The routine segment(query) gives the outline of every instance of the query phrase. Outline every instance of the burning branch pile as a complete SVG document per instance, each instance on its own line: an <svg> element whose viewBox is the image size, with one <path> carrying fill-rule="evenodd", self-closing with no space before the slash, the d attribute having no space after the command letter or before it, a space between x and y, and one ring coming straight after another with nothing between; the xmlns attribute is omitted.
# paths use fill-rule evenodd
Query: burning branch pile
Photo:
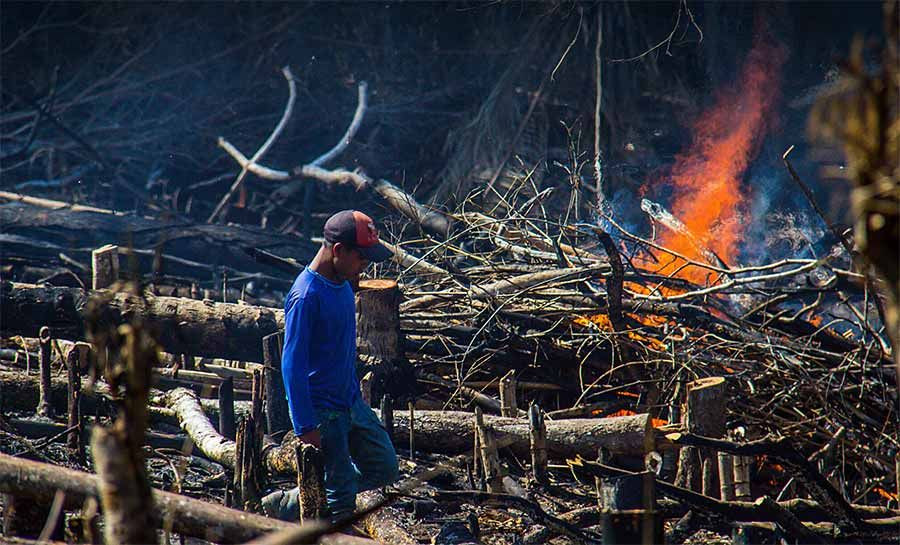
<svg viewBox="0 0 900 545"><path fill-rule="evenodd" d="M734 268L706 263L669 251L606 220L614 229L610 234L584 226L561 226L546 219L512 212L502 219L475 212L456 213L454 234L446 242L417 245L416 252L431 263L445 265L450 271L446 276L420 275L410 268L400 274L407 287L401 316L410 357L420 371L420 378L452 394L446 405L465 405L473 401L488 410L492 407L479 393L513 369L528 398L549 410L548 417L603 416L650 412L656 425L671 429L679 424L679 406L687 383L706 377L726 377L727 433L745 433L746 439L788 439L807 457L816 453L820 471L854 501L896 498L894 468L898 444L895 379L886 335L873 311L875 294L867 291L863 276L851 268L847 256L836 253L820 259L787 259L754 267ZM758 458L754 469L767 478L764 488L774 495L786 494L792 480L779 465ZM702 271L709 282L700 285L680 277L686 266ZM663 275L653 269L674 259L683 260L682 268ZM612 235L615 244L597 244Z"/></svg>

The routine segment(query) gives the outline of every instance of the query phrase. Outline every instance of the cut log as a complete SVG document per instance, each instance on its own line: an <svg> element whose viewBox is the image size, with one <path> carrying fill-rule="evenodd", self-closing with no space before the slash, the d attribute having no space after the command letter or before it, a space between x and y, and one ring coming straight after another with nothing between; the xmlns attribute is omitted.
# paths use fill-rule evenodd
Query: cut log
<svg viewBox="0 0 900 545"><path fill-rule="evenodd" d="M154 507L150 514L154 527L161 528L165 521L170 520L174 532L219 543L241 543L269 532L299 527L299 525L235 510L184 496L153 489L152 494ZM94 475L51 465L0 454L0 492L31 498L42 499L52 498L57 489L65 492L67 501L75 508L80 507L87 497L99 498L98 478Z"/></svg>
<svg viewBox="0 0 900 545"><path fill-rule="evenodd" d="M601 446L616 454L642 456L654 448L655 435L648 413L628 416L593 419L576 419L547 421L546 447L549 455L559 457L572 457L578 454L593 457ZM473 413L454 411L416 411L415 431L420 451L452 454L471 453L474 439ZM508 444L516 454L525 457L530 457L530 426L528 420L490 415L484 415L485 424L492 429L498 444ZM408 414L400 412L394 414L395 437L406 437L409 429Z"/></svg>
<svg viewBox="0 0 900 545"><path fill-rule="evenodd" d="M367 515L363 521L366 531L373 539L385 545L417 545L418 541L409 534L398 522L398 512L394 507L387 505ZM357 497L357 508L363 510L384 501L384 497L380 492L372 490L360 493Z"/></svg>
<svg viewBox="0 0 900 545"><path fill-rule="evenodd" d="M182 388L178 388L167 393L166 398L167 404L176 414L182 427L191 438L202 453L212 460L232 469L235 469L235 442L224 437L217 432L204 412L195 394L189 390Z"/></svg>
<svg viewBox="0 0 900 545"><path fill-rule="evenodd" d="M147 296L143 299L124 293L118 293L111 297L105 308L103 319L114 324L126 323L130 316L138 313L156 333L156 338L165 351L178 354L185 353L208 357L218 357L257 362L263 361L261 338L284 328L283 310L239 304L210 303L184 298ZM0 314L17 318L3 321L2 334L6 336L20 335L35 337L43 325L53 328L54 336L72 340L81 340L85 338L83 313L87 305L88 293L79 288L52 287L6 282L0 284Z"/></svg>

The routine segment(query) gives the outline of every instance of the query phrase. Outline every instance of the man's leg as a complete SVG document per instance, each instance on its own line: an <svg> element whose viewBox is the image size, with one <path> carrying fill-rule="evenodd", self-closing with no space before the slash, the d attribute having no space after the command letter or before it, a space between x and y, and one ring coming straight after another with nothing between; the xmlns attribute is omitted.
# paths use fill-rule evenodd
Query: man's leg
<svg viewBox="0 0 900 545"><path fill-rule="evenodd" d="M349 436L349 449L354 463L359 472L359 478L356 484L358 491L370 490L393 483L397 480L399 473L397 456L389 437L371 408L359 398L352 408L351 415L351 430Z"/></svg>
<svg viewBox="0 0 900 545"><path fill-rule="evenodd" d="M348 439L351 429L351 411L336 411L324 410L319 412L322 449L324 461L324 482L328 509L332 520L354 513L356 502L357 484L359 473L351 460L351 454Z"/></svg>

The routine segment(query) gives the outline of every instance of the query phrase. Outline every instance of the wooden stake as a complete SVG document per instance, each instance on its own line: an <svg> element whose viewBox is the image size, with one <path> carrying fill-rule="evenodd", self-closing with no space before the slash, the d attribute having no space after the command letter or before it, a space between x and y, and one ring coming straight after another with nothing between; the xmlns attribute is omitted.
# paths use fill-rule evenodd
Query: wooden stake
<svg viewBox="0 0 900 545"><path fill-rule="evenodd" d="M752 457L746 456L733 456L733 483L735 500L742 501L747 501L751 499L750 480L750 469L752 462Z"/></svg>
<svg viewBox="0 0 900 545"><path fill-rule="evenodd" d="M408 402L409 418L409 443L410 459L413 463L415 460L415 453L414 430L415 415L414 412L414 403L411 401Z"/></svg>
<svg viewBox="0 0 900 545"><path fill-rule="evenodd" d="M381 420L389 438L393 441L394 422L392 400L390 395L385 394L381 400Z"/></svg>
<svg viewBox="0 0 900 545"><path fill-rule="evenodd" d="M374 376L373 372L370 371L365 374L360 381L360 385L361 395L364 402L371 407L372 405L372 381Z"/></svg>
<svg viewBox="0 0 900 545"><path fill-rule="evenodd" d="M492 432L484 423L483 415L480 407L476 407L475 411L476 421L476 427L479 439L480 451L481 460L487 486L487 491L491 493L503 493L504 489L502 480L503 476L496 445Z"/></svg>
<svg viewBox="0 0 900 545"><path fill-rule="evenodd" d="M516 382L514 370L510 370L505 376L501 378L499 387L500 391L501 409L501 416L514 417L518 415L516 395Z"/></svg>
<svg viewBox="0 0 900 545"><path fill-rule="evenodd" d="M268 433L274 437L281 437L283 433L291 429L291 425L281 370L281 361L283 342L283 332L278 332L263 337L264 372L265 386L265 410Z"/></svg>
<svg viewBox="0 0 900 545"><path fill-rule="evenodd" d="M531 454L531 462L533 477L537 483L548 484L548 470L547 465L548 461L546 443L546 428L542 411L537 404L532 404L529 408L530 440Z"/></svg>
<svg viewBox="0 0 900 545"><path fill-rule="evenodd" d="M234 392L233 391L233 377L226 377L221 383L218 394L219 408L219 433L223 436L229 439L234 440L236 436L235 431Z"/></svg>
<svg viewBox="0 0 900 545"><path fill-rule="evenodd" d="M480 442L478 429L479 425L478 422L479 420L477 415L478 411L476 410L475 418L473 420L473 454L472 477L473 480L479 490L484 490L480 484L484 482L483 475L483 469L481 466Z"/></svg>
<svg viewBox="0 0 900 545"><path fill-rule="evenodd" d="M324 462L321 451L312 445L303 443L295 446L295 451L297 459L297 481L299 489L299 510L301 523L309 522L316 519L321 518L326 504L326 496L324 486Z"/></svg>
<svg viewBox="0 0 900 545"><path fill-rule="evenodd" d="M720 481L720 499L724 501L730 501L735 499L733 479L734 468L733 467L732 455L722 452L718 452L718 465Z"/></svg>
<svg viewBox="0 0 900 545"><path fill-rule="evenodd" d="M90 347L87 343L76 343L70 351L66 358L68 395L68 427L72 429L67 436L67 447L75 452L78 459L84 461L84 450L81 438L82 427L80 406L81 388L81 364L85 359Z"/></svg>
<svg viewBox="0 0 900 545"><path fill-rule="evenodd" d="M39 401L37 409L37 414L44 417L53 418L54 414L51 398L52 391L51 382L51 332L49 327L44 326L40 330L39 334L40 348L39 356L40 376L40 386Z"/></svg>
<svg viewBox="0 0 900 545"><path fill-rule="evenodd" d="M119 263L118 246L114 245L106 245L92 251L92 289L96 290L108 288L118 280L119 272Z"/></svg>

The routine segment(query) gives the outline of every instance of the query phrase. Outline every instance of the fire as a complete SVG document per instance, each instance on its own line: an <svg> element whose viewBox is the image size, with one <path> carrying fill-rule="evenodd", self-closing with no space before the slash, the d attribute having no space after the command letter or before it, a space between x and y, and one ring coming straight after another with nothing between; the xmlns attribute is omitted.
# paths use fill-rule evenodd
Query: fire
<svg viewBox="0 0 900 545"><path fill-rule="evenodd" d="M773 108L779 84L779 72L785 56L783 48L761 38L748 55L735 86L721 91L714 106L704 112L693 128L693 141L688 151L678 156L670 175L673 186L672 213L686 226L690 236L665 229L660 241L661 245L697 261L706 262L711 251L728 265L736 260L742 233L745 189L740 188L741 180L755 154L768 126L769 115ZM677 276L701 284L713 279L709 271L690 266L678 272ZM684 264L682 259L668 260L663 256L661 274L671 274Z"/></svg>
<svg viewBox="0 0 900 545"><path fill-rule="evenodd" d="M573 323L583 326L594 326L602 331L609 332L615 332L608 314L597 314L589 316L578 316L573 319ZM625 334L629 339L643 343L658 351L663 351L667 350L667 345L657 339L643 335L629 329Z"/></svg>
<svg viewBox="0 0 900 545"><path fill-rule="evenodd" d="M624 281L623 286L625 289L635 293L646 295L660 295L668 297L668 296L679 295L687 292L687 290L678 288L659 286L648 287L638 283L629 281Z"/></svg>
<svg viewBox="0 0 900 545"><path fill-rule="evenodd" d="M617 417L622 416L630 416L638 414L635 411L627 409L620 409L620 410L613 412L603 416L603 418ZM652 418L651 416L651 426L657 428L670 424L666 419Z"/></svg>

